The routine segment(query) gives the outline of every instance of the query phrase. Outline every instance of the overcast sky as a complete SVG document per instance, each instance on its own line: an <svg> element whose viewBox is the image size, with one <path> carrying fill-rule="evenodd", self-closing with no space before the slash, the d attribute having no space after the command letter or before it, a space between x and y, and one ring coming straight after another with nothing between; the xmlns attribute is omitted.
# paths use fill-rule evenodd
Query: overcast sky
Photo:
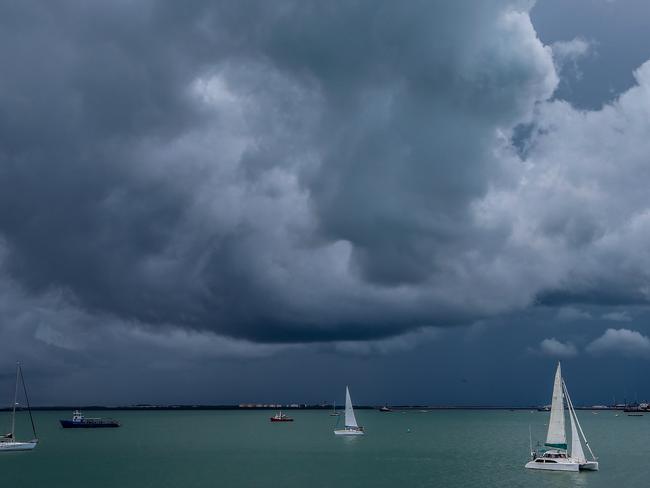
<svg viewBox="0 0 650 488"><path fill-rule="evenodd" d="M358 403L548 404L555 361L561 361L576 404L650 397L650 245L650 5L644 0L548 0L378 1L244 0L0 2L0 390L10 404L15 361L22 361L35 404L305 402L342 400L346 382Z"/></svg>

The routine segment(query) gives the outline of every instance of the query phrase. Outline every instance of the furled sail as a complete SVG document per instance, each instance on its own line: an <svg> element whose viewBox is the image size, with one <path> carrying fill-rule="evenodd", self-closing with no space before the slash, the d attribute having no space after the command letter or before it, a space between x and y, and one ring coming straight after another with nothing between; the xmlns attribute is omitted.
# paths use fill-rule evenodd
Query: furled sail
<svg viewBox="0 0 650 488"><path fill-rule="evenodd" d="M356 419L354 413L348 387L346 385L346 392L345 415L345 427L354 427L354 428L358 427Z"/></svg>
<svg viewBox="0 0 650 488"><path fill-rule="evenodd" d="M562 384L561 366L558 362L554 383L550 418L547 437L545 445L548 447L567 450L567 444L565 428L564 405L564 398Z"/></svg>

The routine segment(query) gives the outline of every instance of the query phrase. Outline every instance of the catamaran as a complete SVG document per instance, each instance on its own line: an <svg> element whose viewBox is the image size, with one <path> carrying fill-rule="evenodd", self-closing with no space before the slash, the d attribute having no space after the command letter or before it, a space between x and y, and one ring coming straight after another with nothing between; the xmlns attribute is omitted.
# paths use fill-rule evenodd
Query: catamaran
<svg viewBox="0 0 650 488"><path fill-rule="evenodd" d="M11 430L9 433L0 436L0 452L15 451L20 451L31 450L35 448L38 442L33 419L30 407L23 375L19 362L17 364L15 391L12 413ZM33 439L29 441L17 441L15 438L15 425L16 409L18 397L18 387L19 381L22 382L23 388L28 409L33 432Z"/></svg>
<svg viewBox="0 0 650 488"><path fill-rule="evenodd" d="M533 450L531 441L531 454L532 460L524 466L529 469L534 469L560 471L598 470L599 464L586 438L579 422L565 383L562 377L560 363L558 363L554 383L550 417L546 442L543 449ZM569 413L571 428L571 451L568 450L565 427L565 412L564 399ZM583 450L581 437L587 447L591 456L591 460L587 459Z"/></svg>
<svg viewBox="0 0 650 488"><path fill-rule="evenodd" d="M350 395L348 387L346 385L345 419L345 424L343 429L338 429L334 430L334 435L364 435L363 427L359 426L356 419L354 412Z"/></svg>

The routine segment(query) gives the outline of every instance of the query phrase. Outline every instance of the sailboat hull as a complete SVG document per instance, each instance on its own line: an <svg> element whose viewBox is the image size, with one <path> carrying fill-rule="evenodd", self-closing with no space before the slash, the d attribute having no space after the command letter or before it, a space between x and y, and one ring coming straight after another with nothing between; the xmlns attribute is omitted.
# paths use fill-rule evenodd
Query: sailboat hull
<svg viewBox="0 0 650 488"><path fill-rule="evenodd" d="M0 442L0 452L19 451L23 451L30 450L34 449L37 445L37 441L31 441L29 442Z"/></svg>
<svg viewBox="0 0 650 488"><path fill-rule="evenodd" d="M352 429L337 429L339 430L334 430L334 434L336 435L343 436L357 436L364 435L364 433L362 430Z"/></svg>

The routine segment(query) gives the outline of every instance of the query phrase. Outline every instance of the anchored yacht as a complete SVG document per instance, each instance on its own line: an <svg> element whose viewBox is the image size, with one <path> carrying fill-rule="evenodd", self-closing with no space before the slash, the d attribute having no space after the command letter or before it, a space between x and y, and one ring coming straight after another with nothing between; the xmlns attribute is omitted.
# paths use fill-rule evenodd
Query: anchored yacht
<svg viewBox="0 0 650 488"><path fill-rule="evenodd" d="M598 470L599 464L586 438L579 422L565 383L562 377L560 362L558 364L555 376L550 417L548 428L547 438L543 449L533 450L531 437L531 454L532 460L524 466L529 469L560 471ZM571 427L571 439L570 452L566 437L564 404L565 400L569 414ZM592 459L587 459L583 450L581 437L587 447Z"/></svg>
<svg viewBox="0 0 650 488"><path fill-rule="evenodd" d="M8 434L0 435L0 452L33 450L37 446L38 442L26 388L20 363L17 363L15 390L11 421L11 430ZM22 383L23 389L33 433L33 438L29 441L18 441L15 437L15 429L16 407L18 404L18 388L19 382Z"/></svg>
<svg viewBox="0 0 650 488"><path fill-rule="evenodd" d="M354 412L350 395L348 387L346 386L345 418L344 429L338 429L334 430L334 435L344 435L348 436L357 435L364 435L363 427L359 426L356 419Z"/></svg>

